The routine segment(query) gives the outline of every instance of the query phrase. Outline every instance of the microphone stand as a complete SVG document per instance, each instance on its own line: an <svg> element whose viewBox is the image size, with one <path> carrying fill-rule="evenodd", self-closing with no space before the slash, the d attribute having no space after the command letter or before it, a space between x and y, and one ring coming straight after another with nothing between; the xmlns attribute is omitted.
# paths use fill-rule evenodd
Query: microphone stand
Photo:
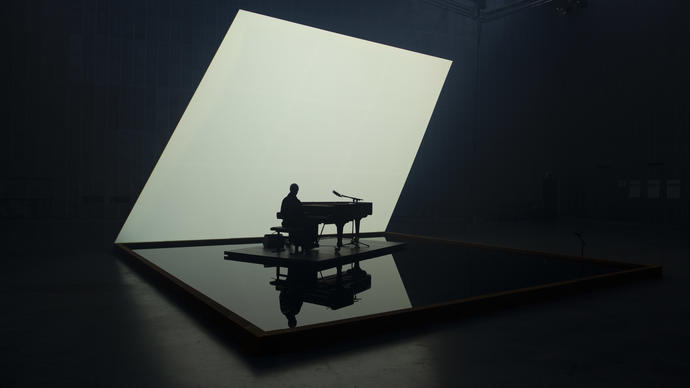
<svg viewBox="0 0 690 388"><path fill-rule="evenodd" d="M335 191L333 191L334 194L340 197L342 197L352 199L353 202L355 203L360 201L363 199L359 198L353 197L345 195L340 194Z"/></svg>
<svg viewBox="0 0 690 388"><path fill-rule="evenodd" d="M370 245L359 241L359 238L355 236L355 222L354 219L352 222L352 226L351 231L352 237L350 242L342 245L352 245L359 248L359 244L363 245L367 247L370 247ZM359 198L358 198L341 194L334 190L333 191L333 192L336 196L341 197L352 199L352 203L357 203L363 199Z"/></svg>

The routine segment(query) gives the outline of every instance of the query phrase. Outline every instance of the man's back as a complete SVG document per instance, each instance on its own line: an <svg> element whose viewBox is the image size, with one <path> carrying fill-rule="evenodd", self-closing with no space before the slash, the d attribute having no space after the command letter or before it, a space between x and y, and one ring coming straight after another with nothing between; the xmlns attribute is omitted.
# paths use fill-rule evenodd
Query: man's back
<svg viewBox="0 0 690 388"><path fill-rule="evenodd" d="M285 226L296 225L300 224L301 220L303 216L302 212L301 201L297 198L296 194L290 193L282 200L281 207L280 211L283 218L282 224Z"/></svg>

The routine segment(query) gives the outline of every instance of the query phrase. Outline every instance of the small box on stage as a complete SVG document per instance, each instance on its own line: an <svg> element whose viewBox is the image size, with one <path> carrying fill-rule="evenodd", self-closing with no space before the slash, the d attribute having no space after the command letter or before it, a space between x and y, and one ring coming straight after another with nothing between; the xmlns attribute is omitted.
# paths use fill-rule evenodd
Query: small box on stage
<svg viewBox="0 0 690 388"><path fill-rule="evenodd" d="M277 234L268 234L264 235L263 244L264 248L271 249L278 249L282 248L285 244L285 236L275 233Z"/></svg>

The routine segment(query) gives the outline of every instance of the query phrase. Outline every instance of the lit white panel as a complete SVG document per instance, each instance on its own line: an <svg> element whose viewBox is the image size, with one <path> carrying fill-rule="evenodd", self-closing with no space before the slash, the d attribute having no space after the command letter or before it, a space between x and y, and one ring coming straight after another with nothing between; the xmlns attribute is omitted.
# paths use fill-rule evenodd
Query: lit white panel
<svg viewBox="0 0 690 388"><path fill-rule="evenodd" d="M386 227L422 139L450 66L450 61L342 35L240 10L233 22L115 242L167 241L261 236L280 222L274 217L292 182L300 184L299 198L303 201L335 201L334 190L373 202L373 214L362 221L362 231L383 231Z"/></svg>

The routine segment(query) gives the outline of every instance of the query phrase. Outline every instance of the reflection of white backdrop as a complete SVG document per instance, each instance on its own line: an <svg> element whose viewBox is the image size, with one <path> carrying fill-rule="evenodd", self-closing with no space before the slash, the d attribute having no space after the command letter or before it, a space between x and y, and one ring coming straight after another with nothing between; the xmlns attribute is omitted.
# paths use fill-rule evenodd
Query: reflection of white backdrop
<svg viewBox="0 0 690 388"><path fill-rule="evenodd" d="M120 242L165 241L260 236L279 223L274 216L292 181L300 185L299 198L303 201L336 201L332 189L373 202L373 215L363 220L362 231L383 231L387 225L422 138L451 63L446 60L325 31L244 11L239 11L116 240Z"/></svg>

